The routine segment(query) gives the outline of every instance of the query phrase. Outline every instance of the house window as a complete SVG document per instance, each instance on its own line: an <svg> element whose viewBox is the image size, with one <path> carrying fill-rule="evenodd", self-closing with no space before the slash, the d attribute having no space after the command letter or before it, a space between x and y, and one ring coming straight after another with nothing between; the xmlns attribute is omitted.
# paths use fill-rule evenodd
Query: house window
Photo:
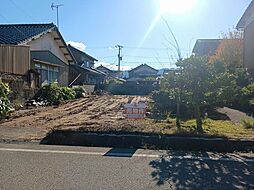
<svg viewBox="0 0 254 190"><path fill-rule="evenodd" d="M43 64L37 64L36 62L35 66L35 70L37 70L40 74L40 84L42 84L42 86L46 84L49 84L54 82L58 82L59 74L59 68L54 66L51 66Z"/></svg>

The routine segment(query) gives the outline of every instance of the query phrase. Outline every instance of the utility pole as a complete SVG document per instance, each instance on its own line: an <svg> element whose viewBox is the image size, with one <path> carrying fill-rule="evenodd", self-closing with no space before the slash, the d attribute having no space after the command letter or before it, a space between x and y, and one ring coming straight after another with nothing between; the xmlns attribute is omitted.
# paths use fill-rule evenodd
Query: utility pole
<svg viewBox="0 0 254 190"><path fill-rule="evenodd" d="M54 4L53 2L51 6L51 7L53 11L55 7L57 10L57 26L59 30L59 7L63 6L63 4L59 4L55 5Z"/></svg>
<svg viewBox="0 0 254 190"><path fill-rule="evenodd" d="M114 47L118 48L118 72L120 72L120 66L122 59L121 53L121 49L124 47L120 45L117 45Z"/></svg>

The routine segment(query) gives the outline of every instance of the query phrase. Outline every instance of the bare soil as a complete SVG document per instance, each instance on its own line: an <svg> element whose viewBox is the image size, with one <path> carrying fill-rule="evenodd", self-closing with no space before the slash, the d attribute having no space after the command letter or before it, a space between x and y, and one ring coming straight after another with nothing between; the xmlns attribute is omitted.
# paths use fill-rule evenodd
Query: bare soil
<svg viewBox="0 0 254 190"><path fill-rule="evenodd" d="M59 129L69 129L89 131L116 131L125 129L131 127L128 123L123 114L123 105L127 103L137 103L144 100L144 97L134 96L112 96L107 95L103 96L91 96L66 103L56 107L52 106L48 107L42 107L18 110L13 113L8 119L1 121L0 126L0 139L8 141L12 139L19 140L38 140L44 137L50 130Z"/></svg>
<svg viewBox="0 0 254 190"><path fill-rule="evenodd" d="M116 96L104 95L102 96L90 96L81 99L70 101L58 106L54 106L31 108L24 109L16 111L7 119L0 121L0 141L39 141L45 137L51 130L69 130L78 131L101 132L137 133L156 134L181 135L195 136L195 120L190 120L182 123L181 131L174 124L175 120L161 121L150 119L149 118L137 120L138 119L126 119L123 113L123 105L127 103L137 103L147 101L147 97L135 96ZM250 139L254 139L254 130L250 129L246 129L238 123L242 115L237 112L233 112L233 116L229 114L233 111L224 109L220 111L229 116L229 121L219 120L210 120L204 124L205 136L224 136L229 138Z"/></svg>

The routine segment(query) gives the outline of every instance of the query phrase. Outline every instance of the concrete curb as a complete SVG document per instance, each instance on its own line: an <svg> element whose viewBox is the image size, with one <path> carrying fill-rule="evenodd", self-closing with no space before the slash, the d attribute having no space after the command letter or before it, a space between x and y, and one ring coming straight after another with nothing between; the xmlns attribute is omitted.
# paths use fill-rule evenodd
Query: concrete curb
<svg viewBox="0 0 254 190"><path fill-rule="evenodd" d="M245 151L254 151L254 140L240 140L236 139L216 138L192 137L182 137L162 135L148 135L126 134L100 133L87 132L71 131L54 131L49 134L43 139L42 138L41 144L56 145L88 146L103 147L135 148L162 149L182 150L195 151L211 151L222 152Z"/></svg>

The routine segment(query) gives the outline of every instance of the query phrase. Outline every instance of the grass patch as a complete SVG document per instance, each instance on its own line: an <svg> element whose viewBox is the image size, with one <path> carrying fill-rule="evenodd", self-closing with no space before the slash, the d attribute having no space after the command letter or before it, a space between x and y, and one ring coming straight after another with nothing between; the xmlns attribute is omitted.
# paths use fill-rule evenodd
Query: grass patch
<svg viewBox="0 0 254 190"><path fill-rule="evenodd" d="M248 129L254 129L254 119L246 119L248 118L242 120L242 122L243 126Z"/></svg>
<svg viewBox="0 0 254 190"><path fill-rule="evenodd" d="M167 118L166 120L161 120L159 121L147 118L143 120L132 120L128 121L136 128L133 131L148 133L152 133L170 135L183 136L187 136L218 137L230 138L249 139L254 139L254 132L253 128L247 128L240 124L234 124L233 122L226 120L220 120L206 119L203 124L204 134L198 134L196 128L196 123L195 119L191 119L181 122L181 129L177 129L175 119L171 118Z"/></svg>

